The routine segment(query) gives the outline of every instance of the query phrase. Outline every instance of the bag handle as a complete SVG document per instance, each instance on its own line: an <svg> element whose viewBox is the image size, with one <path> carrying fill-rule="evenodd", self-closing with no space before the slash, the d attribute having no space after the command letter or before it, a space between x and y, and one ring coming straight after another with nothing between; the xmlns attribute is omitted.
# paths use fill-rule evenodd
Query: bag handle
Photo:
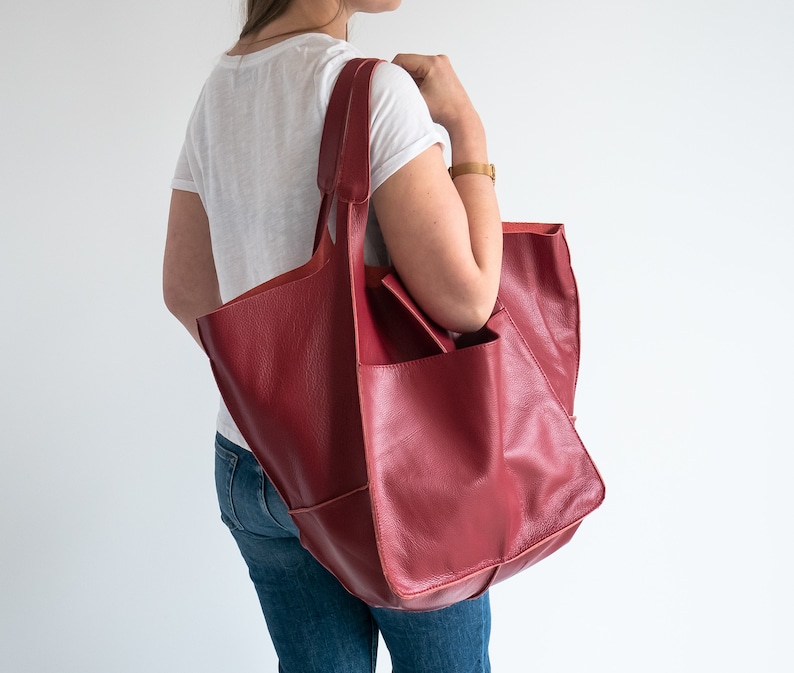
<svg viewBox="0 0 794 673"><path fill-rule="evenodd" d="M377 59L363 59L354 76L347 117L347 125L341 151L337 188L337 197L345 203L363 204L369 201L370 195L370 93L372 76L376 67L381 61Z"/></svg>
<svg viewBox="0 0 794 673"><path fill-rule="evenodd" d="M344 65L331 94L327 110L322 136L318 165L318 186L323 196L314 237L313 254L317 252L327 227L327 222L334 195L337 189L342 159L342 149L346 134L353 92L353 84L358 72L373 59L356 58L349 61ZM369 168L367 161L367 180ZM369 189L367 181L367 194Z"/></svg>
<svg viewBox="0 0 794 673"><path fill-rule="evenodd" d="M357 73L365 63L365 59L357 58L347 62L342 69L332 92L327 109L325 123L323 128L318 167L318 186L323 194L333 194L336 189L342 155L341 149L347 127L349 111L353 94L353 84Z"/></svg>

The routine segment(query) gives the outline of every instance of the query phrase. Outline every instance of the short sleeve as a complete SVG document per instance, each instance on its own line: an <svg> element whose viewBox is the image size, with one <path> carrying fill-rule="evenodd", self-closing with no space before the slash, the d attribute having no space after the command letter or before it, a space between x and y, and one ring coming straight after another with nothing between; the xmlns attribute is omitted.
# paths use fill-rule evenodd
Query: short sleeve
<svg viewBox="0 0 794 673"><path fill-rule="evenodd" d="M171 184L172 189L176 189L186 191L197 193L198 191L191 172L187 156L186 146L183 144L177 163L174 175Z"/></svg>
<svg viewBox="0 0 794 673"><path fill-rule="evenodd" d="M414 81L405 70L391 63L383 63L375 70L371 95L371 133L370 144L371 186L372 192L398 170L425 150L438 143L444 148L446 144L445 132L433 122L426 104Z"/></svg>

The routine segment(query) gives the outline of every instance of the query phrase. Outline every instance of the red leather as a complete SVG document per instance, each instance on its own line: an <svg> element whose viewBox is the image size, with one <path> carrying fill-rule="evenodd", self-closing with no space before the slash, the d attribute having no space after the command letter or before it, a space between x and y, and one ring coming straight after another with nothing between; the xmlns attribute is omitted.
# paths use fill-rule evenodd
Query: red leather
<svg viewBox="0 0 794 673"><path fill-rule="evenodd" d="M438 608L472 597L552 553L570 539L584 517L602 503L605 488L571 421L579 351L578 297L562 225L504 223L504 262L498 303L487 325L476 334L452 335L435 325L418 309L393 272L372 288L373 272L364 270L363 247L369 200L369 85L377 61L356 59L344 68L329 104L317 179L323 193L314 257L306 265L266 283L199 319L200 334L226 405L262 466L290 508L305 547L352 593L372 605L417 611ZM337 200L337 244L332 244L326 224L335 195Z"/></svg>

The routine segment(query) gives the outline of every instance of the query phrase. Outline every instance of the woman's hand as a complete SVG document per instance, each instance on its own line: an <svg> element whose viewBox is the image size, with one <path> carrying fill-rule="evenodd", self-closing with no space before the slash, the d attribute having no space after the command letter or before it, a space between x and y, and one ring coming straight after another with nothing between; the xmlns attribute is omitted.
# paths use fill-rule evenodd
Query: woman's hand
<svg viewBox="0 0 794 673"><path fill-rule="evenodd" d="M479 118L469 97L451 65L449 58L443 55L431 56L412 54L399 54L393 59L393 63L403 68L412 76L427 104L433 120L442 125L451 133L457 130L460 125L475 122L479 123Z"/></svg>

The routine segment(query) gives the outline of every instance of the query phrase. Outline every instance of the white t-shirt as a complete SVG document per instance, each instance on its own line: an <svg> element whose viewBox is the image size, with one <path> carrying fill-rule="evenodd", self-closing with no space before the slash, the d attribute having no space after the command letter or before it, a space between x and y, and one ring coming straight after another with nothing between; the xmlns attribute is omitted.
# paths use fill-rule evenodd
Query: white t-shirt
<svg viewBox="0 0 794 673"><path fill-rule="evenodd" d="M317 33L297 36L244 57L224 55L207 80L189 122L185 140L171 187L198 193L208 214L214 258L222 301L227 302L259 284L307 262L311 254L321 194L317 185L318 154L326 109L333 86L345 62L362 55L348 43ZM400 67L384 62L375 71L371 94L371 187L373 191L397 170L435 143L445 143L443 134L433 122L412 78ZM375 222L367 229L367 263L386 263L385 249ZM229 441L248 447L222 402L217 428Z"/></svg>

